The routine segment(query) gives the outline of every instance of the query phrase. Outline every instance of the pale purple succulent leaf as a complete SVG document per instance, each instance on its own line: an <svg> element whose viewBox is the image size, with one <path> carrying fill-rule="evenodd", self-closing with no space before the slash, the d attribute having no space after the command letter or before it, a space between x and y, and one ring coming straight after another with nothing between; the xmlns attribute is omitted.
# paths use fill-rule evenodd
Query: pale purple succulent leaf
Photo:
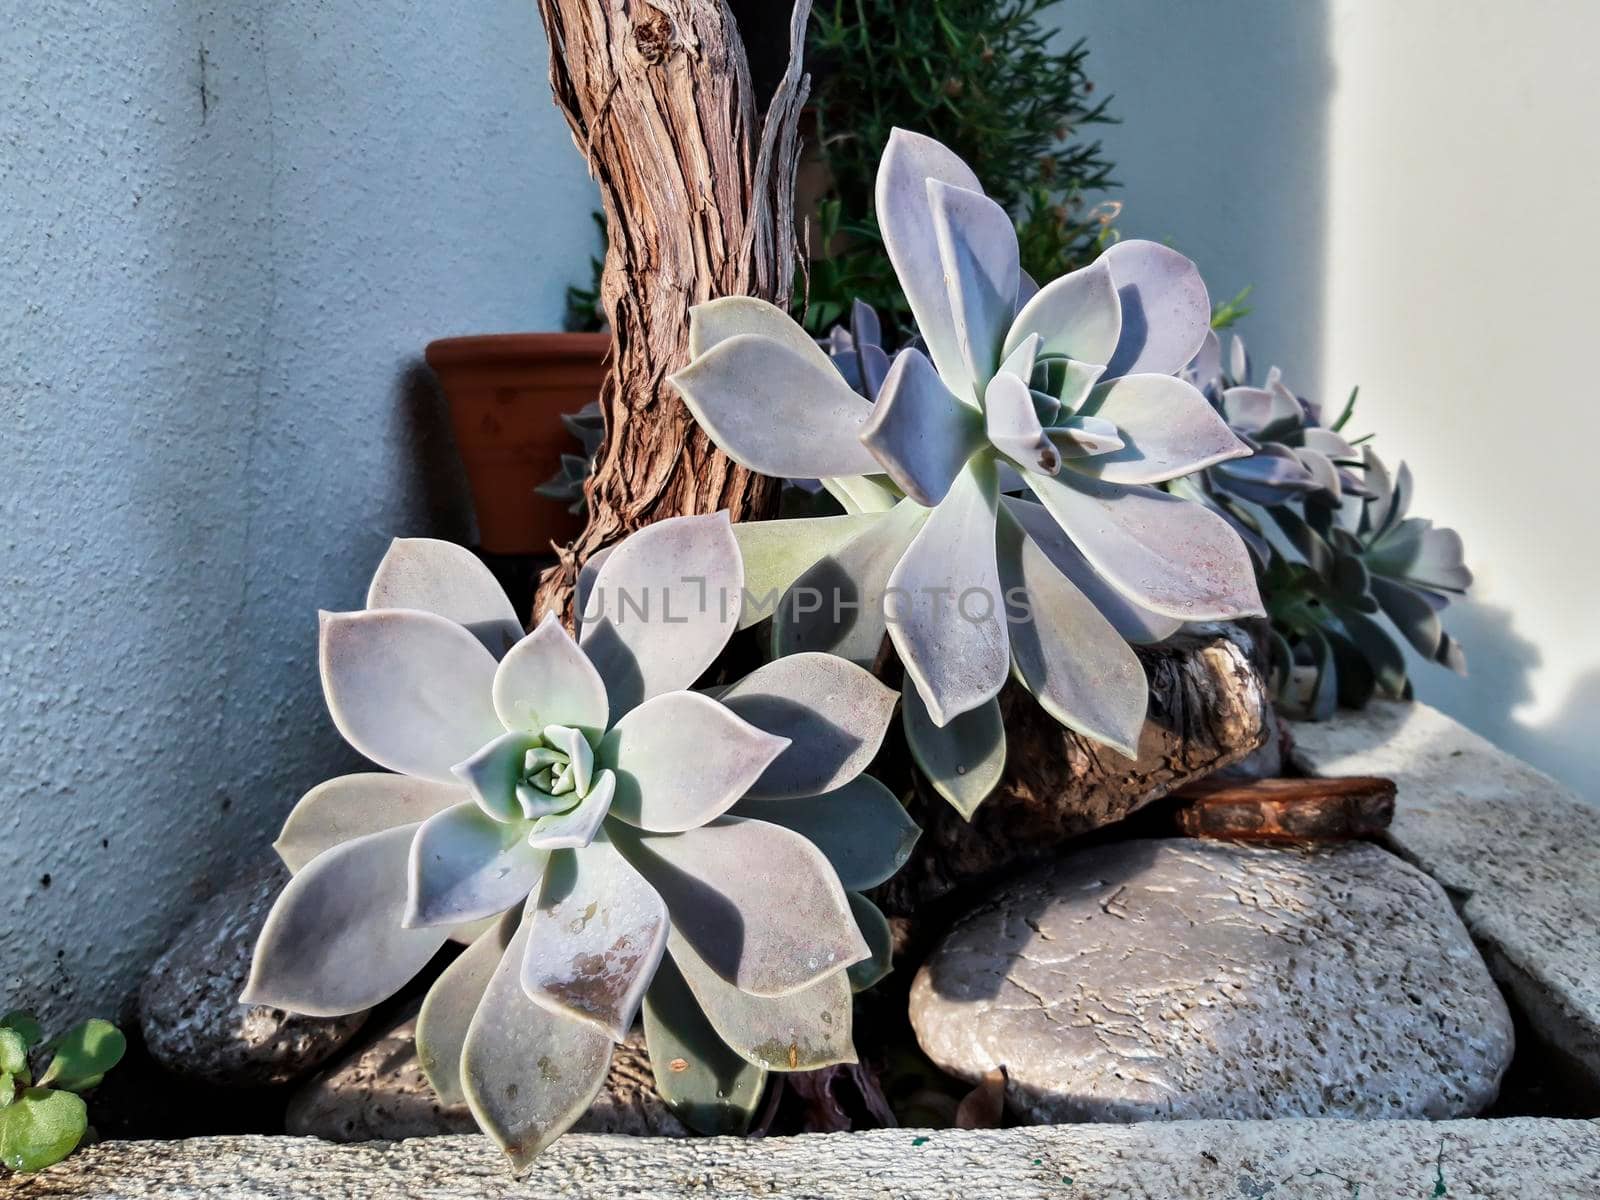
<svg viewBox="0 0 1600 1200"><path fill-rule="evenodd" d="M1338 433L1318 427L1308 427L1301 431L1300 437L1304 446L1319 453L1332 460L1343 462L1360 462L1360 453Z"/></svg>
<svg viewBox="0 0 1600 1200"><path fill-rule="evenodd" d="M1135 758L1148 704L1149 685L1139 659L1109 621L1013 519L1000 522L998 554L1001 578L1009 596L1019 592L1026 597L1022 619L1011 622L1010 647L1017 674L1049 715L1074 732L1114 748L1128 758Z"/></svg>
<svg viewBox="0 0 1600 1200"><path fill-rule="evenodd" d="M520 978L531 922L525 917L501 957L470 1025L463 1048L460 1072L462 1089L477 1124L509 1156L514 1172L524 1172L538 1154L576 1122L589 1108L607 1078L613 1050L612 1038L591 1023L556 1014L535 1003L523 989Z"/></svg>
<svg viewBox="0 0 1600 1200"><path fill-rule="evenodd" d="M1331 461L1317 451L1303 447L1292 450L1295 456L1307 470L1316 484L1318 491L1337 496L1340 489L1338 474Z"/></svg>
<svg viewBox="0 0 1600 1200"><path fill-rule="evenodd" d="M1004 773L1007 745L998 699L992 699L942 725L936 725L914 688L903 693L902 724L914 762L934 789L967 820L998 785Z"/></svg>
<svg viewBox="0 0 1600 1200"><path fill-rule="evenodd" d="M880 748L899 696L863 668L837 656L813 652L785 656L759 668L724 691L719 698L724 707L758 729L788 739L789 744L745 793L749 798L774 799L801 796L811 797L841 787L862 772Z"/></svg>
<svg viewBox="0 0 1600 1200"><path fill-rule="evenodd" d="M1230 619L1264 613L1247 549L1225 521L1203 507L1145 486L1111 484L1064 472L1061 477L1029 476L1034 491L1091 565L1112 586L1144 608L1184 620Z"/></svg>
<svg viewBox="0 0 1600 1200"><path fill-rule="evenodd" d="M1435 607L1427 594L1395 581L1377 575L1371 579L1372 592L1383 612L1412 646L1425 657L1435 660L1445 635Z"/></svg>
<svg viewBox="0 0 1600 1200"><path fill-rule="evenodd" d="M1302 418L1301 410L1291 395L1281 390L1243 386L1237 386L1225 390L1222 395L1223 414L1228 424L1242 433L1254 436L1261 436L1271 429L1287 425L1298 426Z"/></svg>
<svg viewBox="0 0 1600 1200"><path fill-rule="evenodd" d="M759 336L779 344L824 370L831 368L830 357L803 328L781 309L767 301L750 296L728 296L694 305L690 310L689 352L691 359L698 359L722 343L739 336Z"/></svg>
<svg viewBox="0 0 1600 1200"><path fill-rule="evenodd" d="M1123 449L1125 443L1116 425L1098 416L1074 415L1060 420L1049 430L1052 440L1064 460L1081 460L1113 454Z"/></svg>
<svg viewBox="0 0 1600 1200"><path fill-rule="evenodd" d="M820 480L821 484L840 504L848 515L887 513L904 497L886 474L878 473L872 475L831 477Z"/></svg>
<svg viewBox="0 0 1600 1200"><path fill-rule="evenodd" d="M1122 323L1121 305L1108 261L1104 255L1095 262L1047 283L1020 308L1003 343L1007 355L1027 337L1036 333L1041 339L1039 354L1045 357L1063 357L1091 365L1108 364L1118 344Z"/></svg>
<svg viewBox="0 0 1600 1200"><path fill-rule="evenodd" d="M1002 345L1012 321L1020 278L1019 249L1015 226L1008 212L977 189L966 189L931 177L926 184L940 256L944 267L956 339L976 391L992 377L999 366ZM963 399L977 398L961 392Z"/></svg>
<svg viewBox="0 0 1600 1200"><path fill-rule="evenodd" d="M993 464L975 456L958 477L948 496L932 513L889 576L888 633L905 667L907 678L916 686L936 723L941 725L995 696L1007 678L1009 661L1004 601L995 560L995 525L999 492Z"/></svg>
<svg viewBox="0 0 1600 1200"><path fill-rule="evenodd" d="M1105 368L1101 366L1073 361L1057 364L1052 368L1061 372L1062 376L1058 390L1059 404L1058 413L1062 418L1077 413L1104 374Z"/></svg>
<svg viewBox="0 0 1600 1200"><path fill-rule="evenodd" d="M517 788L527 754L539 741L535 734L518 731L505 733L487 743L467 759L453 767L452 771L470 793L471 797L487 816L499 822L510 822L527 815L518 801Z"/></svg>
<svg viewBox="0 0 1600 1200"><path fill-rule="evenodd" d="M498 659L522 637L522 626L515 609L486 565L469 549L447 542L427 538L394 539L379 565L369 587L366 603L368 610L407 609L431 612L466 627Z"/></svg>
<svg viewBox="0 0 1600 1200"><path fill-rule="evenodd" d="M1013 375L1027 385L1031 380L1034 372L1036 360L1040 352L1041 338L1036 334L1030 333L1008 348L1006 356L1000 367L1001 371Z"/></svg>
<svg viewBox="0 0 1600 1200"><path fill-rule="evenodd" d="M240 1003L266 1005L313 1017L333 1017L359 1012L388 999L426 965L448 937L446 928L408 929L402 926L407 900L407 865L411 842L419 826L403 825L343 842L318 856L293 877L273 905L256 944L250 975Z"/></svg>
<svg viewBox="0 0 1600 1200"><path fill-rule="evenodd" d="M670 922L664 900L617 851L603 834L586 847L554 855L535 906L528 913L530 925L521 978L524 991L538 1004L554 1012L593 1024L618 1044L626 1038L647 987L664 952Z"/></svg>
<svg viewBox="0 0 1600 1200"><path fill-rule="evenodd" d="M906 861L921 831L892 792L875 778L861 774L839 788L822 794L786 799L744 799L729 814L778 824L811 840L829 860L846 891L859 891L877 886L892 876Z"/></svg>
<svg viewBox="0 0 1600 1200"><path fill-rule="evenodd" d="M882 606L890 575L931 511L911 500L903 500L887 515L834 552L823 557L797 579L785 595L774 618L773 636L774 658L806 651L831 652L862 666L871 666L878 656L887 627Z"/></svg>
<svg viewBox="0 0 1600 1200"><path fill-rule="evenodd" d="M738 627L742 630L774 615L783 596L799 577L821 559L835 552L883 517L878 512L835 516L736 523L732 529L743 559L745 579Z"/></svg>
<svg viewBox="0 0 1600 1200"><path fill-rule="evenodd" d="M1071 462L1071 466L1113 483L1135 484L1163 482L1227 460L1249 455L1250 451L1232 432L1215 410L1191 384L1169 375L1129 374L1096 386L1080 414L1112 422L1125 445L1112 453Z"/></svg>
<svg viewBox="0 0 1600 1200"><path fill-rule="evenodd" d="M656 832L679 832L697 828L723 813L755 783L790 743L745 721L713 699L691 692L677 692L655 697L623 717L601 742L597 761L618 774L611 813L628 824Z"/></svg>
<svg viewBox="0 0 1600 1200"><path fill-rule="evenodd" d="M536 885L545 868L547 854L526 844L526 826L521 823L509 824L491 818L474 803L462 803L437 814L421 824L412 843L406 869L408 892L403 924L409 929L458 924L496 915L525 900Z"/></svg>
<svg viewBox="0 0 1600 1200"><path fill-rule="evenodd" d="M967 459L982 443L982 421L976 410L950 393L928 359L916 349L906 349L895 357L878 399L860 432L861 444L868 449L880 468L916 502L931 507L942 499Z"/></svg>
<svg viewBox="0 0 1600 1200"><path fill-rule="evenodd" d="M521 906L492 921L444 971L429 989L417 1019L415 1041L417 1059L440 1105L451 1107L465 1105L466 1099L461 1080L461 1059L470 1024L522 916Z"/></svg>
<svg viewBox="0 0 1600 1200"><path fill-rule="evenodd" d="M1016 521L1056 568L1078 588L1111 623L1123 639L1134 644L1150 644L1162 641L1176 633L1184 623L1181 619L1145 608L1106 581L1089 563L1058 523L1042 505L1025 499L1009 497L1001 502L1008 517Z"/></svg>
<svg viewBox="0 0 1600 1200"><path fill-rule="evenodd" d="M972 392L972 379L960 350L927 185L929 178L981 194L982 188L976 176L958 156L933 139L898 128L893 130L879 163L875 187L875 211L886 250L917 327L941 376L956 393L966 396Z"/></svg>
<svg viewBox="0 0 1600 1200"><path fill-rule="evenodd" d="M675 928L668 942L671 957L709 1023L723 1042L749 1062L766 1070L783 1072L821 1069L825 1066L856 1061L851 1032L852 994L846 971L837 970L799 990L781 997L760 997L738 989L721 978L690 941Z"/></svg>
<svg viewBox="0 0 1600 1200"><path fill-rule="evenodd" d="M643 1029L656 1088L669 1108L688 1128L708 1136L741 1136L748 1131L765 1089L767 1072L733 1051L717 1034L669 954L661 961L643 1002Z"/></svg>
<svg viewBox="0 0 1600 1200"><path fill-rule="evenodd" d="M451 768L504 731L490 700L496 661L480 641L457 622L415 609L321 614L319 656L325 699L336 726L353 748L380 765L405 774L454 784Z"/></svg>
<svg viewBox="0 0 1600 1200"><path fill-rule="evenodd" d="M688 687L711 665L738 624L744 578L742 562L726 511L710 515L669 518L636 531L614 549L596 575L584 607L580 645L605 682L612 724L635 706L655 696Z"/></svg>
<svg viewBox="0 0 1600 1200"><path fill-rule="evenodd" d="M616 788L616 777L611 770L600 770L588 792L576 806L562 813L541 817L527 837L528 846L541 851L572 850L588 846L595 840L611 807Z"/></svg>
<svg viewBox="0 0 1600 1200"><path fill-rule="evenodd" d="M460 786L393 774L371 772L336 777L312 788L294 807L272 847L292 874L298 872L323 852L346 841L399 826L417 824L443 810L469 799L466 790Z"/></svg>
<svg viewBox="0 0 1600 1200"><path fill-rule="evenodd" d="M1023 380L1007 372L1001 372L991 379L985 391L984 406L985 432L991 444L1023 467L1052 475L1061 469L1061 453L1044 433L1030 389Z"/></svg>
<svg viewBox="0 0 1600 1200"><path fill-rule="evenodd" d="M1194 358L1210 328L1211 308L1207 290L1194 263L1177 251L1150 241L1130 240L1111 245L1100 258L1110 269L1121 307L1121 327L1117 349L1107 362L1106 377L1142 373L1176 375Z"/></svg>
<svg viewBox="0 0 1600 1200"><path fill-rule="evenodd" d="M674 836L637 834L611 827L612 840L666 901L675 933L683 935L721 978L741 990L759 996L786 996L867 956L868 951L850 917L844 890L822 851L802 836L764 821L724 816L705 826Z"/></svg>
<svg viewBox="0 0 1600 1200"><path fill-rule="evenodd" d="M1220 339L1214 330L1208 330L1199 350L1186 368L1184 374L1204 393L1217 394L1222 378L1222 360Z"/></svg>
<svg viewBox="0 0 1600 1200"><path fill-rule="evenodd" d="M494 677L493 698L497 713L506 729L536 732L551 724L580 728L595 735L605 729L610 709L605 684L598 670L553 614L547 614L534 629L504 657Z"/></svg>
<svg viewBox="0 0 1600 1200"><path fill-rule="evenodd" d="M868 346L882 346L881 322L877 313L873 306L858 298L852 301L850 316L850 331L854 347L859 350Z"/></svg>
<svg viewBox="0 0 1600 1200"><path fill-rule="evenodd" d="M871 952L870 957L849 967L846 972L852 991L860 993L874 986L891 973L893 954L893 932L886 917L871 900L857 892L850 892L848 898L858 927Z"/></svg>
<svg viewBox="0 0 1600 1200"><path fill-rule="evenodd" d="M1231 338L1229 358L1229 374L1234 381L1243 381L1249 377L1249 361L1245 344L1241 336L1236 334Z"/></svg>
<svg viewBox="0 0 1600 1200"><path fill-rule="evenodd" d="M1063 413L1067 411L1059 399L1037 389L1030 388L1029 393L1033 402L1035 415L1041 426L1052 426L1063 418Z"/></svg>
<svg viewBox="0 0 1600 1200"><path fill-rule="evenodd" d="M705 431L730 458L752 470L772 476L814 478L872 473L879 468L857 438L871 407L822 355L822 365L780 341L758 335L740 334L721 342L670 378Z"/></svg>

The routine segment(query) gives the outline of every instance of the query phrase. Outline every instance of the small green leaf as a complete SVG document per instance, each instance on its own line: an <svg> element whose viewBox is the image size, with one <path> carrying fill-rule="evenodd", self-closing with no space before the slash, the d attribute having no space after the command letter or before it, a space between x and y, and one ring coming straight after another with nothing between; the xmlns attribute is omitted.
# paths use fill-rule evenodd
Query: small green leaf
<svg viewBox="0 0 1600 1200"><path fill-rule="evenodd" d="M15 1097L17 1090L17 1082L16 1077L11 1071L0 1071L0 1109L10 1104Z"/></svg>
<svg viewBox="0 0 1600 1200"><path fill-rule="evenodd" d="M75 1149L87 1129L87 1108L81 1098L69 1092L36 1087L25 1090L11 1105L0 1110L0 1164L19 1172L39 1170L63 1159Z"/></svg>
<svg viewBox="0 0 1600 1200"><path fill-rule="evenodd" d="M71 1029L53 1044L55 1056L39 1080L39 1084L75 1091L95 1086L104 1074L120 1060L126 1050L126 1039L114 1025L101 1019L90 1019Z"/></svg>
<svg viewBox="0 0 1600 1200"><path fill-rule="evenodd" d="M0 1028L0 1071L15 1073L25 1070L27 1065L27 1043L22 1035L14 1029Z"/></svg>
<svg viewBox="0 0 1600 1200"><path fill-rule="evenodd" d="M0 1029L12 1029L21 1035L27 1046L32 1047L42 1039L42 1028L36 1018L31 1014L21 1010L15 1010L0 1018Z"/></svg>

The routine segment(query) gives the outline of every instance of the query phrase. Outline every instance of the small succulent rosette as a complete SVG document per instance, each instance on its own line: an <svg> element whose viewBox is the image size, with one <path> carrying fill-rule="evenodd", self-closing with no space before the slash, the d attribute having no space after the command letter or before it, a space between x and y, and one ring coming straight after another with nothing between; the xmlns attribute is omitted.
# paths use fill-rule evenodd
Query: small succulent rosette
<svg viewBox="0 0 1600 1200"><path fill-rule="evenodd" d="M691 363L673 379L702 427L736 462L772 476L821 478L847 511L838 518L744 525L737 529L756 591L781 595L771 614L777 651L826 650L864 664L874 662L887 633L911 681L903 711L913 753L935 787L968 814L993 786L1005 753L996 695L1013 672L1061 724L1127 754L1134 755L1148 704L1148 681L1128 643L1160 641L1190 620L1227 619L1262 611L1249 556L1235 531L1213 511L1150 486L1250 453L1199 391L1178 375L1194 357L1209 330L1209 296L1191 261L1149 241L1117 243L1092 264L1036 289L1022 273L1013 221L959 158L930 138L896 130L884 153L877 178L877 219L925 348L904 347L875 379L872 330L852 330L845 375L787 314L759 300L730 296L692 310Z"/></svg>
<svg viewBox="0 0 1600 1200"><path fill-rule="evenodd" d="M430 540L396 540L373 578L365 611L322 615L319 661L328 708L347 742L389 772L341 776L312 790L292 812L275 847L294 873L261 933L244 1001L325 1017L366 1009L396 993L453 937L471 942L430 988L418 1024L418 1055L443 1104L465 1104L520 1169L588 1109L643 1002L653 1064L667 1099L696 1128L733 1131L753 1112L766 1073L851 1061L851 989L887 969L887 930L880 914L848 892L876 885L903 863L917 832L893 794L861 772L881 743L897 697L861 668L817 653L776 660L715 695L688 690L718 655L736 625L744 571L726 514L666 520L630 536L591 574L579 639L548 617L528 636L488 571L465 549Z"/></svg>

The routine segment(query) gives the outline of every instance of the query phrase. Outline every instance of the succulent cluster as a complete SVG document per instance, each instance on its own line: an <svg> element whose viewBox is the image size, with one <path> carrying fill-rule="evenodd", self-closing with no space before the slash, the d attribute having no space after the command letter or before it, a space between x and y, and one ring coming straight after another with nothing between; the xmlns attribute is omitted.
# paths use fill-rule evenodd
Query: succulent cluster
<svg viewBox="0 0 1600 1200"><path fill-rule="evenodd" d="M80 1094L95 1087L122 1058L127 1044L117 1027L97 1018L85 1021L42 1047L42 1028L31 1014L15 1010L0 1019L0 1167L19 1172L36 1171L63 1159L76 1148L88 1129L87 1107ZM30 1068L35 1051L52 1055L49 1063L35 1080Z"/></svg>
<svg viewBox="0 0 1600 1200"><path fill-rule="evenodd" d="M870 666L888 638L911 680L902 710L912 753L934 787L968 815L996 784L1005 754L997 694L1013 673L1062 725L1132 756L1149 702L1147 680L1129 644L1161 640L1185 622L1261 613L1250 557L1227 520L1152 485L1251 453L1192 384L1179 377L1209 332L1210 301L1192 262L1153 242L1120 242L1087 266L1037 288L1021 270L1013 221L959 158L930 138L896 129L884 152L877 177L877 220L921 341L886 359L863 307L848 340L833 347L844 373L798 324L772 305L746 297L721 298L691 310L690 363L673 380L710 438L741 465L772 476L820 479L846 510L839 517L749 524L736 528L751 579L771 604L745 613L746 623L771 615L776 653L821 649Z"/></svg>
<svg viewBox="0 0 1600 1200"><path fill-rule="evenodd" d="M551 617L525 636L510 604L473 554L444 542L397 540L377 570L363 611L322 616L319 661L328 708L347 742L389 772L346 775L313 789L291 813L276 847L294 874L266 920L243 1000L315 1015L354 1013L388 998L426 965L450 937L471 942L430 988L418 1023L418 1055L441 1102L466 1104L520 1170L589 1107L640 1007L661 1093L691 1126L731 1132L748 1123L766 1074L852 1061L851 993L888 970L887 922L858 892L884 880L906 859L917 832L894 795L861 772L879 747L898 697L858 666L820 653L779 658L720 691L689 690L721 651L739 619L745 569L726 514L665 520L636 533L589 566L576 641Z"/></svg>
<svg viewBox="0 0 1600 1200"><path fill-rule="evenodd" d="M1219 339L1212 333L1188 371L1238 436L1256 451L1249 459L1216 464L1197 476L1171 482L1168 490L1208 505L1232 524L1251 550L1272 624L1276 688L1289 709L1320 719L1340 704L1359 708L1376 694L1408 698L1412 692L1400 639L1426 659L1464 673L1465 659L1460 647L1442 628L1438 613L1471 585L1459 534L1408 514L1413 489L1410 471L1403 463L1393 478L1365 438L1350 441L1342 434L1354 411L1355 391L1333 423L1324 426L1320 407L1290 391L1274 367L1261 387L1249 385L1249 358L1239 337L1234 337L1225 364Z"/></svg>
<svg viewBox="0 0 1600 1200"><path fill-rule="evenodd" d="M562 424L581 446L582 454L562 453L560 468L556 474L534 489L539 495L566 504L568 513L583 514L588 509L584 488L604 438L604 421L598 401L591 401L575 412L561 415Z"/></svg>

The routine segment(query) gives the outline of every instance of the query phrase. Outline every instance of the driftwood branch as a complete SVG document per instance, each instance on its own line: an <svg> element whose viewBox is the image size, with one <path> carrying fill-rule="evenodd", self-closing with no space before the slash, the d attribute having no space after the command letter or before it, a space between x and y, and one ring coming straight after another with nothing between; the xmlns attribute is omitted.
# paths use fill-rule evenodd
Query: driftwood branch
<svg viewBox="0 0 1600 1200"><path fill-rule="evenodd" d="M1393 818L1397 785L1391 780L1378 777L1351 777L1343 778L1284 778L1242 782L1202 780L1182 788L1173 798L1181 803L1175 814L1178 830L1191 837L1276 843L1299 843L1373 837L1387 829Z"/></svg>
<svg viewBox="0 0 1600 1200"><path fill-rule="evenodd" d="M600 291L614 335L612 371L600 398L608 435L586 489L591 522L540 580L533 616L552 610L568 617L577 570L592 552L657 519L727 509L735 521L773 516L778 484L737 466L707 441L667 379L687 361L688 309L717 296L743 294L788 303L796 258L793 183L799 156L798 121L810 86L801 58L811 0L797 0L789 22L789 62L762 114L737 23L725 0L538 0L551 48L550 75L554 96L598 184L610 242Z"/></svg>

